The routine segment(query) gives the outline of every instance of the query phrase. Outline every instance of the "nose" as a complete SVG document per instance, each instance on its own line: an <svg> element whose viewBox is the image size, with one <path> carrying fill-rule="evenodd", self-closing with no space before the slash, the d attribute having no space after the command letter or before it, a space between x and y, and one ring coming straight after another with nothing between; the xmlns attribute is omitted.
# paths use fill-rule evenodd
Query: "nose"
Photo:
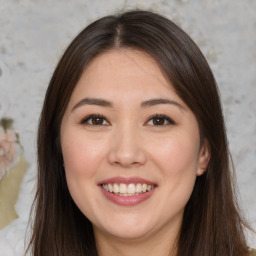
<svg viewBox="0 0 256 256"><path fill-rule="evenodd" d="M146 153L143 147L143 142L141 137L138 131L134 128L127 126L116 130L111 139L108 158L110 165L120 166L124 168L138 167L146 163L147 158Z"/></svg>

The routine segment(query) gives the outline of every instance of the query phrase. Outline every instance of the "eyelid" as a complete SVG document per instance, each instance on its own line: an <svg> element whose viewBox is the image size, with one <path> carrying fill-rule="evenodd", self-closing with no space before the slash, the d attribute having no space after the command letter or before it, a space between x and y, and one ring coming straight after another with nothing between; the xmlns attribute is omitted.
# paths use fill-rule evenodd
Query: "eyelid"
<svg viewBox="0 0 256 256"><path fill-rule="evenodd" d="M174 120L169 117L169 116L162 114L155 114L153 115L149 118L147 122L148 122L154 118L162 118L168 121L168 124L166 125L173 125L175 124ZM154 126L167 126L165 125L151 125Z"/></svg>
<svg viewBox="0 0 256 256"><path fill-rule="evenodd" d="M85 117L81 119L80 124L84 124L93 126L106 126L104 125L97 125L89 124L88 121L89 119L90 121L90 119L95 117L96 118L101 118L108 122L109 125L109 122L103 115L99 114L90 114Z"/></svg>
<svg viewBox="0 0 256 256"><path fill-rule="evenodd" d="M109 122L103 115L99 114L91 114L83 118L80 122L80 124L84 124L94 126L104 126L107 124L97 125L89 124L88 121L89 120L94 117L95 118L99 118L103 119L108 122L109 125ZM162 125L150 125L153 126L161 126L172 125L176 123L168 116L163 114L153 114L155 115L151 115L146 123L147 123L154 118L162 118L168 121L168 124Z"/></svg>

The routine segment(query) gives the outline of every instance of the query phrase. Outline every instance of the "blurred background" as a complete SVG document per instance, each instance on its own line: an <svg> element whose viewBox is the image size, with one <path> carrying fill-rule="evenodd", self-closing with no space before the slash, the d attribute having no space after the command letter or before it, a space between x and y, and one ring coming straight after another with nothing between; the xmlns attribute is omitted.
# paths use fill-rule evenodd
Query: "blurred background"
<svg viewBox="0 0 256 256"><path fill-rule="evenodd" d="M35 190L36 170L36 133L38 121L46 90L49 80L57 63L63 52L72 39L88 24L101 16L135 8L152 10L168 17L185 30L199 46L209 62L219 86L227 128L230 147L236 170L240 203L245 215L251 224L256 228L256 14L256 0L250 0L115 0L0 0L0 118L8 118L13 120L12 129L19 134L18 141L28 166L21 182L16 182L17 192L17 201L15 205L16 219L0 230L0 256L22 256L24 252L25 237L29 232L28 220ZM251 246L256 247L256 235L248 234L248 238ZM1 187L6 176L0 182L0 205L1 203ZM20 169L21 163L18 159L15 163Z"/></svg>

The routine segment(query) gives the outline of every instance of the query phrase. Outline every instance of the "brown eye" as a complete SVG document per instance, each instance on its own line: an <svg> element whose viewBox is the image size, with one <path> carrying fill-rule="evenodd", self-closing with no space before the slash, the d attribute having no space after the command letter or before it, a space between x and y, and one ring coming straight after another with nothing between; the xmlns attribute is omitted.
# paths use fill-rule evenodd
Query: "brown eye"
<svg viewBox="0 0 256 256"><path fill-rule="evenodd" d="M102 125L104 121L103 118L99 117L94 117L92 118L91 118L93 126L94 125Z"/></svg>
<svg viewBox="0 0 256 256"><path fill-rule="evenodd" d="M152 124L149 125L158 126L162 126L167 125L174 124L174 121L168 117L164 115L156 115L152 117L148 122Z"/></svg>
<svg viewBox="0 0 256 256"><path fill-rule="evenodd" d="M88 116L81 121L81 124L85 124L95 126L99 126L108 124L108 121L103 117L105 116L97 115L90 115Z"/></svg>
<svg viewBox="0 0 256 256"><path fill-rule="evenodd" d="M153 118L153 124L156 125L164 125L165 123L165 119L163 118Z"/></svg>

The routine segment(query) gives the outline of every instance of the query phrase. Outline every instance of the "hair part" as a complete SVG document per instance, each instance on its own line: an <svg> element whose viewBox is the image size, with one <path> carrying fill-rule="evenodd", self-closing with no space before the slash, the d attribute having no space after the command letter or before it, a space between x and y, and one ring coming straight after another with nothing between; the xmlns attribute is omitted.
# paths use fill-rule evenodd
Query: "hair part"
<svg viewBox="0 0 256 256"><path fill-rule="evenodd" d="M97 255L92 226L89 220L82 214L73 201L69 193L66 181L60 142L60 130L62 119L73 91L83 72L90 61L98 55L108 50L115 49L129 48L143 51L149 54L155 59L163 73L172 84L176 92L196 116L200 128L201 140L205 138L209 141L211 157L206 173L197 178L193 192L185 209L183 221L177 242L178 252L177 256L245 256L248 252L244 234L244 227L249 227L239 213L232 183L229 153L224 123L218 91L215 80L209 66L202 53L189 36L171 21L155 13L144 11L129 11L115 16L106 16L92 23L79 34L68 47L55 70L47 90L39 124L37 144L38 158L38 179L37 190L34 205L35 214L33 232L30 244L33 254L37 256L72 256Z"/></svg>

